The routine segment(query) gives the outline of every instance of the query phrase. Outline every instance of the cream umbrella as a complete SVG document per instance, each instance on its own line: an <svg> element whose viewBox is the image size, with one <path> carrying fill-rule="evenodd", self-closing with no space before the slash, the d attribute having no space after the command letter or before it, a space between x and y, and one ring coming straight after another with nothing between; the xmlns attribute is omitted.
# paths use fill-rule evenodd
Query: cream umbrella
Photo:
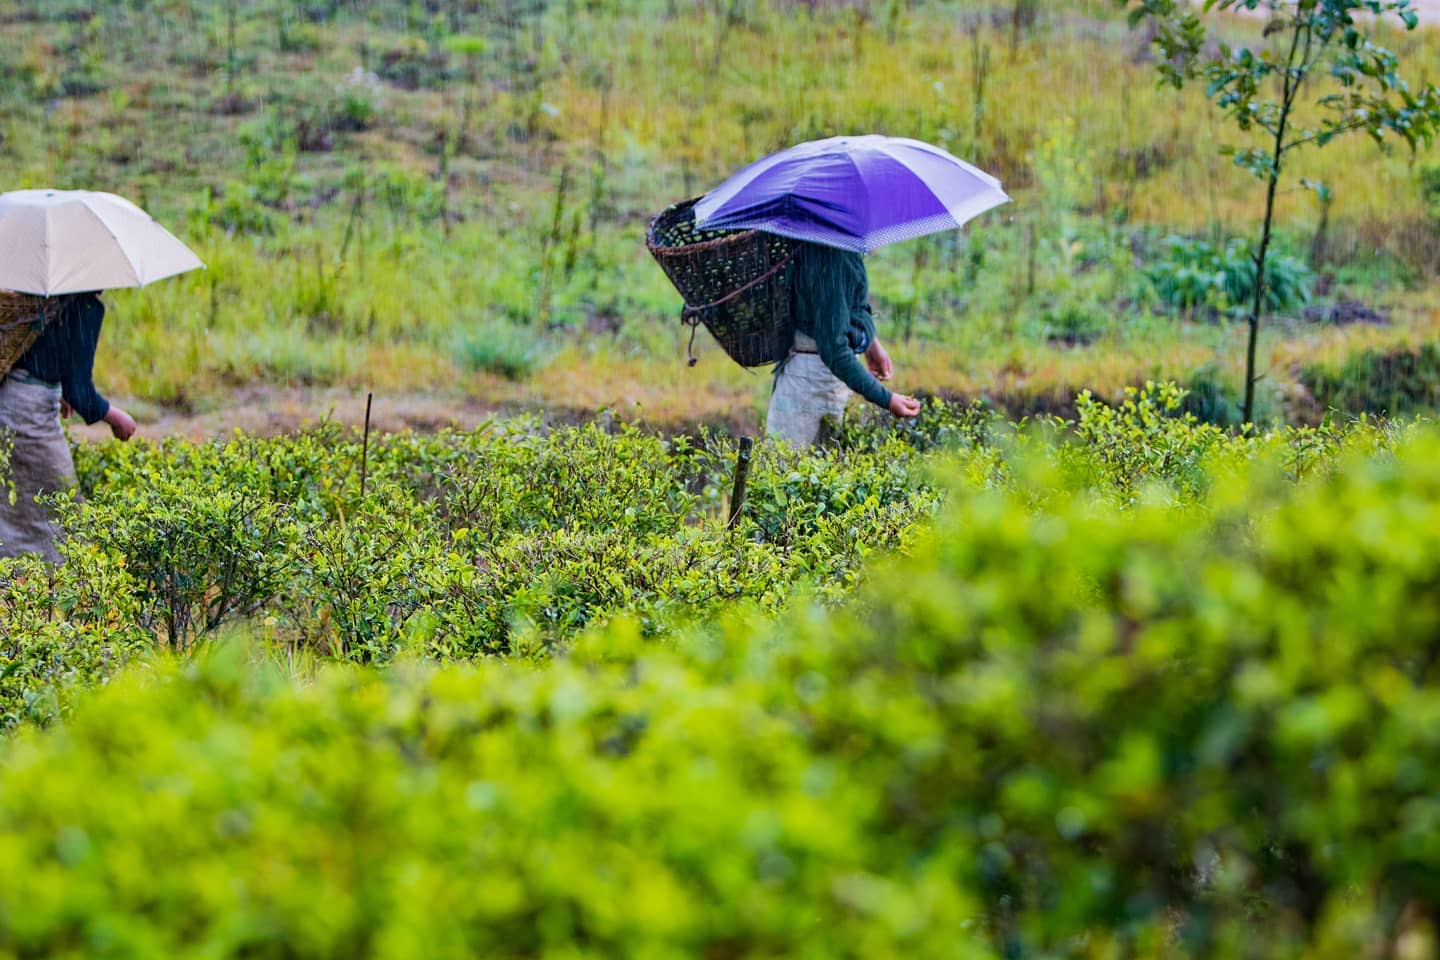
<svg viewBox="0 0 1440 960"><path fill-rule="evenodd" d="M205 266L191 250L135 204L109 192L42 190L14 191L0 194L0 288L44 296L137 286Z"/></svg>

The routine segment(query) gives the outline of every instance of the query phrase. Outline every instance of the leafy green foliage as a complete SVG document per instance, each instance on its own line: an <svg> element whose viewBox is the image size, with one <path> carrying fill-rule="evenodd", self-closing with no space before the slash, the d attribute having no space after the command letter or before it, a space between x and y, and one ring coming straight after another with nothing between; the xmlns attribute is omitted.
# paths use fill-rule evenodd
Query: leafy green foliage
<svg viewBox="0 0 1440 960"><path fill-rule="evenodd" d="M1131 26L1148 21L1164 59L1158 67L1162 82L1180 88L1190 79L1204 79L1206 94L1242 134L1257 136L1251 145L1221 147L1241 167L1266 182L1267 188L1260 238L1256 251L1246 359L1244 421L1252 422L1256 376L1256 340L1271 278L1267 269L1277 188L1289 154L1308 145L1325 146L1337 137L1363 130L1381 147L1388 147L1387 135L1406 144L1412 152L1430 143L1440 125L1440 90L1428 83L1417 94L1398 76L1399 57L1371 41L1372 28L1363 18L1393 16L1410 32L1419 24L1409 0L1303 0L1293 5L1266 4L1271 17L1263 36L1280 36L1277 49L1267 40L1258 51L1221 43L1214 54L1206 49L1206 32L1196 12L1171 0L1114 0L1118 6L1129 9ZM1312 104L1320 119L1303 126L1296 111L1307 84L1328 82L1330 86ZM1204 10L1259 9L1263 0L1206 0ZM1325 200L1331 188L1307 183Z"/></svg>
<svg viewBox="0 0 1440 960"><path fill-rule="evenodd" d="M1050 342L1076 346L1088 345L1112 327L1113 321L1098 304L1068 303L1062 306L1044 313L1041 318L1045 324L1047 338Z"/></svg>
<svg viewBox="0 0 1440 960"><path fill-rule="evenodd" d="M1414 346L1361 351L1345 359L1338 367L1318 364L1308 365L1302 370L1300 379L1324 408L1351 414L1376 414L1390 416L1402 416L1429 410L1440 397L1440 347L1432 343L1422 343Z"/></svg>
<svg viewBox="0 0 1440 960"><path fill-rule="evenodd" d="M1427 215L1434 220L1440 220L1440 166L1432 164L1425 164L1418 168L1416 176Z"/></svg>
<svg viewBox="0 0 1440 960"><path fill-rule="evenodd" d="M459 342L457 352L464 367L496 375L508 380L520 381L525 379L544 366L549 351L533 329L525 329L513 323L501 321L483 325L480 329L467 332Z"/></svg>
<svg viewBox="0 0 1440 960"><path fill-rule="evenodd" d="M1227 433L1212 425L1198 422L1193 416L1180 413L1184 393L1173 384L1147 385L1145 389L1128 388L1120 405L1113 407L1100 403L1087 392L1077 400L1078 419L1074 431L1081 446L1079 462L1097 473L1090 485L1102 486L1122 498L1132 498L1156 477L1166 479L1192 498L1201 494L1208 479L1207 458L1227 444Z"/></svg>
<svg viewBox="0 0 1440 960"><path fill-rule="evenodd" d="M1250 244L1235 239L1220 249L1206 241L1171 236L1165 242L1161 258L1147 267L1147 275L1161 301L1175 309L1190 312L1202 307L1212 307L1223 312L1242 313L1255 298L1256 262ZM1262 309L1268 313L1297 309L1310 301L1311 271L1303 261L1290 256L1272 256L1267 260Z"/></svg>
<svg viewBox="0 0 1440 960"><path fill-rule="evenodd" d="M294 956L431 951L464 954L637 956L1066 955L1080 945L1117 954L1351 955L1434 945L1434 890L1435 638L1440 630L1440 439L1423 430L1398 437L1368 425L1234 440L1174 417L1176 390L1141 390L1108 414L1092 406L1082 428L1116 478L1154 461L1145 489L1181 478L1186 497L1096 498L1109 481L1074 483L1063 471L1088 444L1054 448L1038 434L986 428L1005 460L1002 482L965 480L979 448L957 462L939 522L868 573L852 602L836 607L801 600L773 619L739 615L677 630L661 645L629 618L584 633L545 668L494 658L448 667L407 661L383 672L332 667L297 683L241 647L114 682L52 731L21 733L0 746L0 874L28 881L0 888L0 941L22 956L80 948L93 955ZM1186 446L1208 453L1215 482L1193 482ZM1151 434L1160 459L1113 442L1133 431ZM421 467L415 438L403 439L393 467ZM607 549L593 531L576 533L577 556Z"/></svg>
<svg viewBox="0 0 1440 960"><path fill-rule="evenodd" d="M1206 0L1203 10L1266 9L1272 16L1265 35L1279 34L1290 48L1289 54L1221 44L1214 56L1205 51L1206 32L1198 14L1172 0L1116 0L1117 5L1128 8L1132 26L1147 18L1158 27L1155 43L1164 56L1159 68L1162 79L1178 88L1192 78L1204 79L1206 95L1244 132L1256 130L1276 139L1276 151L1231 148L1237 164L1265 180L1279 173L1280 155L1308 144L1325 145L1338 136L1361 130L1383 146L1387 135L1400 140L1413 150L1431 142L1440 113L1440 92L1431 84L1414 93L1400 77L1398 56L1373 42L1365 17L1394 18L1408 31L1418 27L1418 17L1409 0L1311 0L1277 8L1262 0ZM1327 75L1339 89L1314 101L1324 111L1320 123L1286 132L1286 124L1296 95L1313 73ZM1280 99L1272 99L1270 92L1274 81L1280 81Z"/></svg>
<svg viewBox="0 0 1440 960"><path fill-rule="evenodd" d="M290 524L284 507L226 483L208 487L198 483L162 484L150 487L121 484L101 502L66 511L69 534L90 542L103 542L113 555L124 558L125 565L140 584L140 624L161 634L172 647L180 647L231 618L256 613L284 585L285 561Z"/></svg>
<svg viewBox="0 0 1440 960"><path fill-rule="evenodd" d="M189 647L231 621L271 618L279 641L360 662L388 661L402 648L417 647L448 657L511 652L546 653L612 612L628 611L653 631L742 598L777 608L799 580L816 578L825 596L838 597L870 551L898 545L937 505L914 446L897 435L870 440L868 448L797 453L764 447L751 471L749 508L737 530L724 528L721 495L733 470L734 447L713 438L662 440L627 427L613 434L597 425L549 430L521 421L473 431L375 438L366 454L367 491L360 494L361 438L330 423L293 436L193 445L177 442L79 451L78 468L86 498L64 514L73 536L95 543L137 583L137 628L160 634L173 648Z"/></svg>
<svg viewBox="0 0 1440 960"><path fill-rule="evenodd" d="M122 565L111 564L95 547L73 541L61 545L64 566L52 567L35 558L0 559L0 728L8 729L21 722L45 724L62 714L74 697L90 687L104 684L125 662L144 654L153 646L153 636L138 626L142 607L134 582Z"/></svg>
<svg viewBox="0 0 1440 960"><path fill-rule="evenodd" d="M1213 460L1243 460L1306 434L1294 428L1261 437L1232 437L1181 412L1186 394L1173 385L1148 385L1109 407L1086 393L1077 400L1078 419L1011 427L983 409L931 402L915 423L851 421L821 450L798 452L762 444L755 454L742 521L733 531L723 525L735 453L731 442L711 437L659 439L627 427L612 433L598 425L547 430L525 420L462 432L376 437L365 454L368 490L360 492L361 442L356 433L329 423L291 436L193 445L177 441L76 450L84 500L67 506L64 517L74 539L95 543L134 587L133 627L187 649L230 622L267 620L278 643L359 662L386 662L406 648L448 657L503 653L549 654L598 621L625 611L654 635L739 600L776 610L805 581L827 600L838 600L854 583L867 556L908 544L940 503L931 473L935 456L960 456L968 474L989 485L1011 486L1039 451L1061 471L1057 495L1074 488L1127 504L1156 484L1184 503L1202 497ZM1354 430L1357 440L1375 431L1368 425Z"/></svg>

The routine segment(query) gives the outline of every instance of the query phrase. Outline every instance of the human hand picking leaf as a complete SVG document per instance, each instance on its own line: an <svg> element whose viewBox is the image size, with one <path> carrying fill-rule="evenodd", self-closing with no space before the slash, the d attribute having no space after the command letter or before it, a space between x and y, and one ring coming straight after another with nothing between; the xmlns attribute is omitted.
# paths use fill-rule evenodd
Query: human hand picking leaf
<svg viewBox="0 0 1440 960"><path fill-rule="evenodd" d="M865 352L866 363L870 371L881 381L889 380L893 375L893 363L888 353L877 338L870 343Z"/></svg>
<svg viewBox="0 0 1440 960"><path fill-rule="evenodd" d="M114 437L123 441L128 440L135 433L137 426L134 419L125 411L112 403L103 420L108 424Z"/></svg>
<svg viewBox="0 0 1440 960"><path fill-rule="evenodd" d="M920 413L921 405L919 401L911 397L897 393L892 393L888 409L895 417L907 419L914 418Z"/></svg>
<svg viewBox="0 0 1440 960"><path fill-rule="evenodd" d="M878 340L874 339L865 352L867 368L881 381L889 380L893 375L893 363L888 353ZM920 411L920 402L904 394L892 393L887 409L896 417L909 419L917 416Z"/></svg>

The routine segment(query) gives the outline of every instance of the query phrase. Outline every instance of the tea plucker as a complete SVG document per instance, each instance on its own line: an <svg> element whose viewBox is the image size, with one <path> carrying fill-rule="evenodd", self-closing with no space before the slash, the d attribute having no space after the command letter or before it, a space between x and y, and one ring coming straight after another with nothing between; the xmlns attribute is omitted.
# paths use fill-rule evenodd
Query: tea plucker
<svg viewBox="0 0 1440 960"><path fill-rule="evenodd" d="M89 424L105 421L116 438L128 440L137 427L128 413L99 394L93 382L93 364L104 316L104 307L96 293L66 295L54 318L0 382L0 427L10 439L11 490L0 496L0 557L35 553L52 563L59 562L53 517L44 497L73 487L76 479L72 455L61 425L61 416L73 413Z"/></svg>
<svg viewBox="0 0 1440 960"><path fill-rule="evenodd" d="M204 266L194 253L137 205L111 193L81 190L29 189L0 193L0 289L45 299L51 309L25 307L32 324L39 313L48 318L35 339L0 379L0 425L10 436L11 489L0 495L0 555L36 554L57 563L56 532L46 497L75 484L74 466L60 416L73 411L88 423L106 421L115 437L127 440L136 430L132 417L97 392L91 375L105 310L96 291L139 286ZM22 347L12 336L11 349Z"/></svg>
<svg viewBox="0 0 1440 960"><path fill-rule="evenodd" d="M813 443L824 415L841 415L851 391L903 418L918 415L919 405L911 397L890 392L882 382L894 373L890 358L877 339L867 303L868 281L862 255L886 245L960 227L974 217L1009 200L998 180L938 147L912 139L873 135L839 136L798 144L747 165L694 204L695 225L703 230L755 230L801 241L791 277L791 318L795 328L793 348L780 362L766 431L801 445Z"/></svg>
<svg viewBox="0 0 1440 960"><path fill-rule="evenodd" d="M893 362L877 336L868 297L868 275L861 254L813 243L802 243L797 251L791 282L791 313L795 323L794 343L788 355L779 362L766 423L767 435L783 438L796 446L809 446L817 441L824 418L842 419L848 399L853 393L903 419L917 416L921 404L909 396L890 391L883 383L893 376Z"/></svg>

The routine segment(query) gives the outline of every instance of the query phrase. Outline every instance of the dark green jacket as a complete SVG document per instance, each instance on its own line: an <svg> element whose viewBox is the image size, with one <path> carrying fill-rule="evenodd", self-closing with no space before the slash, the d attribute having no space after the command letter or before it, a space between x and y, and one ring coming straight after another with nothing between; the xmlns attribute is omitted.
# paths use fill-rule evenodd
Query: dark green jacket
<svg viewBox="0 0 1440 960"><path fill-rule="evenodd" d="M38 379L61 385L63 398L88 425L105 418L111 404L96 390L92 380L92 369L105 311L103 304L93 292L66 296L58 316L49 323L35 342L15 365Z"/></svg>
<svg viewBox="0 0 1440 960"><path fill-rule="evenodd" d="M847 386L870 402L887 408L892 395L857 357L875 340L875 331L868 299L868 278L863 258L859 254L810 243L801 244L791 285L792 312L797 330L814 338L821 361Z"/></svg>

